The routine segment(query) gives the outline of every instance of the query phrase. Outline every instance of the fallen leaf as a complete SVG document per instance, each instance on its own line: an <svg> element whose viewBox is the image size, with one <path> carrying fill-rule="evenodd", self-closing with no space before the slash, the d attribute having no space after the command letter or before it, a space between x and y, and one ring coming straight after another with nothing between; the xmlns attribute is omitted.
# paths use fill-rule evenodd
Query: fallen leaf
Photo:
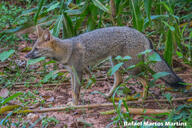
<svg viewBox="0 0 192 128"><path fill-rule="evenodd" d="M32 48L30 47L26 47L22 49L21 52L28 52L32 50Z"/></svg>
<svg viewBox="0 0 192 128"><path fill-rule="evenodd" d="M35 122L39 117L39 115L31 113L27 115L27 119L31 121L31 122Z"/></svg>
<svg viewBox="0 0 192 128"><path fill-rule="evenodd" d="M192 98L190 98L186 101L188 102L192 102Z"/></svg>
<svg viewBox="0 0 192 128"><path fill-rule="evenodd" d="M53 102L54 101L54 97L51 97L46 100L49 102Z"/></svg>
<svg viewBox="0 0 192 128"><path fill-rule="evenodd" d="M0 97L6 98L9 94L9 90L6 88L2 88L4 89L1 89L0 93Z"/></svg>

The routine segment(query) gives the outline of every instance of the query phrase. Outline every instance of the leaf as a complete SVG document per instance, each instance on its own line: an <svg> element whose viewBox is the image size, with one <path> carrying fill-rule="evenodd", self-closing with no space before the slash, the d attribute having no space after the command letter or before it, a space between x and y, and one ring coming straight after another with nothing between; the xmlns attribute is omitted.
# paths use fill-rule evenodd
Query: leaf
<svg viewBox="0 0 192 128"><path fill-rule="evenodd" d="M192 102L192 98L188 98L190 99L187 99L187 102Z"/></svg>
<svg viewBox="0 0 192 128"><path fill-rule="evenodd" d="M19 96L23 94L22 92L18 92L14 94L2 101L1 100L1 104L2 106L8 102Z"/></svg>
<svg viewBox="0 0 192 128"><path fill-rule="evenodd" d="M168 27L170 27L168 28L172 31L175 31L175 28L167 23L168 22L163 21L164 24Z"/></svg>
<svg viewBox="0 0 192 128"><path fill-rule="evenodd" d="M168 64L169 65L173 64L172 63L173 49L173 44L172 35L172 31L170 30L168 30L166 37L167 38L166 41L164 54L164 58Z"/></svg>
<svg viewBox="0 0 192 128"><path fill-rule="evenodd" d="M39 8L36 7L34 8L32 8L28 10L24 10L20 16L23 16L33 14L34 12L35 11Z"/></svg>
<svg viewBox="0 0 192 128"><path fill-rule="evenodd" d="M182 52L176 51L176 55L177 54L179 58L183 58L183 56Z"/></svg>
<svg viewBox="0 0 192 128"><path fill-rule="evenodd" d="M34 17L34 21L36 25L37 24L37 20L40 12L42 8L44 1L45 0L40 0L38 7L38 9Z"/></svg>
<svg viewBox="0 0 192 128"><path fill-rule="evenodd" d="M50 72L46 75L45 75L42 81L44 83L48 82L48 80L52 78L53 79L55 79L57 77L57 73L55 73L55 70Z"/></svg>
<svg viewBox="0 0 192 128"><path fill-rule="evenodd" d="M29 59L27 62L27 66L30 65L32 65L44 60L45 60L45 57L39 57L41 58L33 59Z"/></svg>
<svg viewBox="0 0 192 128"><path fill-rule="evenodd" d="M123 61L127 61L131 59L133 59L129 56L124 56L123 59Z"/></svg>
<svg viewBox="0 0 192 128"><path fill-rule="evenodd" d="M192 30L189 35L190 38L192 38Z"/></svg>
<svg viewBox="0 0 192 128"><path fill-rule="evenodd" d="M88 5L89 4L85 3L84 6L79 9L73 9L63 11L65 12L69 15L80 15L87 9ZM81 15L80 18L82 18Z"/></svg>
<svg viewBox="0 0 192 128"><path fill-rule="evenodd" d="M6 88L2 88L4 89L1 89L0 93L0 97L6 98L8 96L9 92L10 91Z"/></svg>
<svg viewBox="0 0 192 128"><path fill-rule="evenodd" d="M157 53L153 53L153 54L149 56L149 61L156 62L161 61L162 60L159 54Z"/></svg>
<svg viewBox="0 0 192 128"><path fill-rule="evenodd" d="M122 61L124 59L120 56L115 57L116 60Z"/></svg>
<svg viewBox="0 0 192 128"><path fill-rule="evenodd" d="M0 59L2 62L9 58L15 51L16 50L8 50L10 51L5 51L1 53L0 54Z"/></svg>
<svg viewBox="0 0 192 128"><path fill-rule="evenodd" d="M152 75L152 77L156 80L162 77L169 75L171 73L165 72L159 72Z"/></svg>
<svg viewBox="0 0 192 128"><path fill-rule="evenodd" d="M112 68L112 71L110 75L112 76L118 69L119 71L119 68L125 63L122 62L116 65Z"/></svg>
<svg viewBox="0 0 192 128"><path fill-rule="evenodd" d="M163 1L164 2L160 2L167 10L169 13L173 14L173 11L171 7L170 7Z"/></svg>
<svg viewBox="0 0 192 128"><path fill-rule="evenodd" d="M101 94L99 95L105 96L105 94L99 91L95 91L91 92L92 95L97 94Z"/></svg>
<svg viewBox="0 0 192 128"><path fill-rule="evenodd" d="M55 9L56 8L57 8L60 3L58 2L50 6L47 10L47 12L48 12Z"/></svg>
<svg viewBox="0 0 192 128"><path fill-rule="evenodd" d="M150 22L151 22L151 15L150 17L151 13L152 1L153 0L144 0L144 3L145 11Z"/></svg>
<svg viewBox="0 0 192 128"><path fill-rule="evenodd" d="M93 2L95 6L99 8L105 12L110 13L109 9L104 6L99 0L92 0L92 2Z"/></svg>
<svg viewBox="0 0 192 128"><path fill-rule="evenodd" d="M65 12L69 15L79 15L83 12L79 9L74 9L72 10L66 10Z"/></svg>
<svg viewBox="0 0 192 128"><path fill-rule="evenodd" d="M63 35L64 33L63 38L69 38L74 36L75 34L74 30L73 25L72 19L65 13L63 13Z"/></svg>
<svg viewBox="0 0 192 128"><path fill-rule="evenodd" d="M18 105L9 105L7 106L1 107L0 110L0 114L2 114L6 112L11 111L22 106Z"/></svg>
<svg viewBox="0 0 192 128"><path fill-rule="evenodd" d="M26 47L22 49L21 52L28 52L32 50L32 48L30 47Z"/></svg>
<svg viewBox="0 0 192 128"><path fill-rule="evenodd" d="M96 83L96 79L94 75L89 79L89 80L86 86L86 90L87 89L90 87L91 87L92 84Z"/></svg>
<svg viewBox="0 0 192 128"><path fill-rule="evenodd" d="M171 102L172 96L170 93L168 93L164 94L164 95L169 102Z"/></svg>
<svg viewBox="0 0 192 128"><path fill-rule="evenodd" d="M137 0L130 0L130 2L129 0L130 4L133 20L133 24L134 28L135 28L140 31L142 31L144 27L144 19L139 6L141 1Z"/></svg>
<svg viewBox="0 0 192 128"><path fill-rule="evenodd" d="M132 69L136 67L136 65L132 65L127 68L125 69L129 70Z"/></svg>
<svg viewBox="0 0 192 128"><path fill-rule="evenodd" d="M57 37L59 36L60 30L62 25L63 19L63 15L59 15L55 23L53 30L53 35Z"/></svg>
<svg viewBox="0 0 192 128"><path fill-rule="evenodd" d="M153 50L150 49L148 49L144 51L139 53L138 56L145 55L151 52Z"/></svg>

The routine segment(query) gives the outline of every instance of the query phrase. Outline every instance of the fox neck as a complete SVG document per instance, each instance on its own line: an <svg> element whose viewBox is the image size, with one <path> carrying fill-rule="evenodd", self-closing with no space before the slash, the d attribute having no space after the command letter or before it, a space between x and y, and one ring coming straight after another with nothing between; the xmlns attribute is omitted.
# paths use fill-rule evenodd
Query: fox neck
<svg viewBox="0 0 192 128"><path fill-rule="evenodd" d="M54 41L53 45L54 51L54 53L52 57L51 58L56 61L61 62L63 64L67 64L72 54L73 48L73 44L72 40L68 39L62 40L58 38L55 38Z"/></svg>

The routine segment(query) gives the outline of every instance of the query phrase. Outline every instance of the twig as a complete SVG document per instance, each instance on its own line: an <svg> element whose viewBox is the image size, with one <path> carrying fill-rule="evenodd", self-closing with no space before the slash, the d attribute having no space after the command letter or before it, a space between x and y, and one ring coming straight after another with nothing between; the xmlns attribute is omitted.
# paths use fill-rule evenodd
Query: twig
<svg viewBox="0 0 192 128"><path fill-rule="evenodd" d="M186 67L190 70L191 70L191 66L188 65L184 63L179 62L177 58L175 57L173 57L173 59L182 65Z"/></svg>
<svg viewBox="0 0 192 128"><path fill-rule="evenodd" d="M55 83L51 84L42 84L43 87L58 86L57 85L61 86L62 85L70 85L72 84L68 82L68 83L59 84ZM12 86L15 88L25 88L26 86L19 84L17 84L21 86L19 86L15 85L17 86ZM29 88L34 88L38 86L36 86L29 86Z"/></svg>
<svg viewBox="0 0 192 128"><path fill-rule="evenodd" d="M16 113L41 113L55 111L62 111L70 109L75 109L90 108L106 107L112 107L114 104L112 103L106 103L104 104L95 104L85 105L69 106L60 107L48 108L38 109L34 109L22 110ZM125 103L130 104L136 103L134 104L143 103L156 102L153 100L145 100L143 101L129 101ZM183 98L177 98L171 100L173 101L184 101L189 99L192 98L192 97L187 97ZM157 101L161 102L168 102L168 100L166 99L161 99ZM119 103L115 103L115 106L116 105L120 104ZM143 110L142 111L143 113Z"/></svg>
<svg viewBox="0 0 192 128"><path fill-rule="evenodd" d="M17 88L24 88L27 87L23 85L28 84L32 84L30 85L38 84L38 82L23 82L21 83L15 83L15 86L12 87ZM64 82L59 84L59 83L42 84L44 86L42 87L50 86L63 85L70 85L71 84L68 79L64 81L62 81ZM100 81L113 80L112 78L97 78L96 81ZM37 86L29 86L29 88L32 88ZM84 83L87 84L87 82Z"/></svg>
<svg viewBox="0 0 192 128"><path fill-rule="evenodd" d="M187 77L192 76L192 74L177 74L177 75L182 77L186 77L189 76Z"/></svg>
<svg viewBox="0 0 192 128"><path fill-rule="evenodd" d="M3 64L5 65L1 65L0 68L3 68L8 66L10 64Z"/></svg>
<svg viewBox="0 0 192 128"><path fill-rule="evenodd" d="M171 110L167 109L151 109L137 108L129 108L128 106L129 113L132 114L142 115L157 114L166 113L170 113ZM114 114L115 112L115 110L108 110L110 111L100 112L100 114L107 115ZM124 112L128 111L123 107L122 110Z"/></svg>

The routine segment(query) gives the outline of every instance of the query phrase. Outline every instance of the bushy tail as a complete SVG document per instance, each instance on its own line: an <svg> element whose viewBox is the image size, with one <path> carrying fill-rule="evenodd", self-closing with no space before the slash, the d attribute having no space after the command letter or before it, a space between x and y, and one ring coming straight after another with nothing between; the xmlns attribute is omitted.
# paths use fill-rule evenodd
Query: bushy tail
<svg viewBox="0 0 192 128"><path fill-rule="evenodd" d="M160 59L162 60L157 62L153 64L151 64L149 65L152 70L157 73L158 72L167 72L170 74L160 78L167 84L172 87L177 88L181 88L186 87L185 82L183 82L183 80L177 76L173 70L169 66L163 58ZM150 54L151 55L155 53L159 54L153 50Z"/></svg>

